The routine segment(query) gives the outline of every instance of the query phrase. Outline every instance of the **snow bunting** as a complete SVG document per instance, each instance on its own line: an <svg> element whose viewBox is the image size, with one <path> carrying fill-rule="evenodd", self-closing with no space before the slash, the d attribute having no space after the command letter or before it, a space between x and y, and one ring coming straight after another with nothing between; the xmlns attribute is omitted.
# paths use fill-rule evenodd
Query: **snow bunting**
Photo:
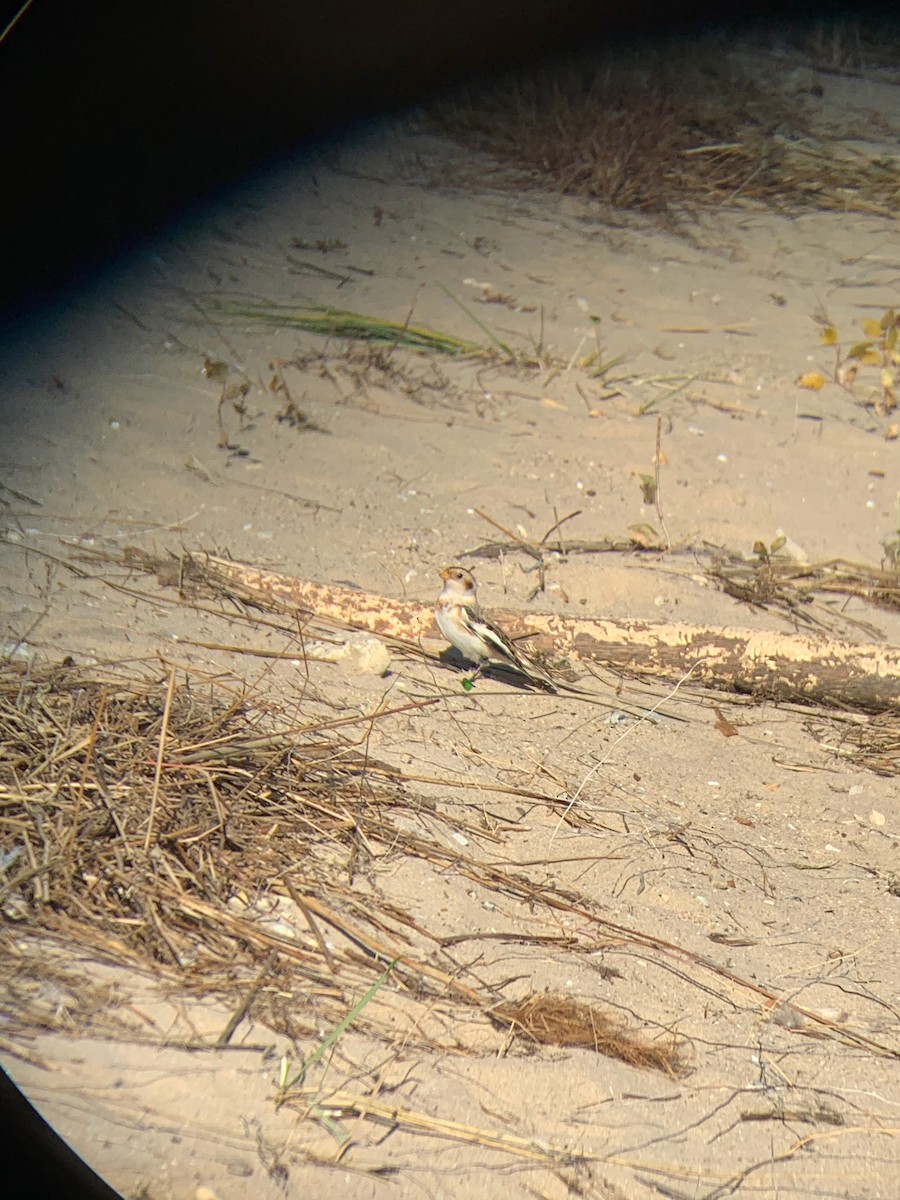
<svg viewBox="0 0 900 1200"><path fill-rule="evenodd" d="M512 668L537 685L555 693L558 689L545 674L520 653L506 635L484 615L478 603L474 577L467 569L457 566L448 567L439 574L445 584L436 602L435 617L441 633L466 659L477 666L470 679L474 680L490 661Z"/></svg>

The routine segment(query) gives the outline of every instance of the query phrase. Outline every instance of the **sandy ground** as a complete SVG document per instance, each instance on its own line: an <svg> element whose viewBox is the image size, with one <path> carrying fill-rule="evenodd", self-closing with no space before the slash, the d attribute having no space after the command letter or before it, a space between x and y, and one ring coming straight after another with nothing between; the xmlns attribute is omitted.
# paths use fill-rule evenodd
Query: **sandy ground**
<svg viewBox="0 0 900 1200"><path fill-rule="evenodd" d="M900 268L896 223L879 215L813 212L792 218L749 206L703 215L670 232L651 222L616 222L584 202L479 187L487 164L433 135L376 125L248 185L202 219L164 237L15 336L4 352L0 591L5 652L43 660L152 662L257 679L255 660L189 643L253 640L190 608L140 603L30 551L67 559L80 548L210 549L296 576L430 601L440 568L500 534L480 513L534 541L568 513L567 538L618 538L659 516L642 498L641 475L653 475L658 413L662 415L661 507L676 556L547 554L547 590L538 596L526 556L464 560L477 571L485 606L789 630L777 613L753 612L710 586L684 548L711 542L745 554L782 531L813 560L840 557L877 564L899 525L897 443L885 436L891 423L835 384L803 391L796 377L832 363L812 316L825 311L845 342L897 300ZM444 1052L349 1031L316 1077L322 1096L349 1086L408 1111L521 1140L514 1148L348 1116L345 1154L315 1115L273 1105L281 1054L313 1051L247 1019L227 1050L183 1051L177 1041L217 1036L234 1006L182 993L164 969L102 962L6 922L6 952L65 963L134 1015L130 1038L58 1003L56 1018L4 1037L3 1063L40 1110L123 1195L151 1200L277 1196L630 1197L895 1197L900 1136L900 906L892 888L900 826L896 780L848 764L823 716L717 699L738 735L726 738L707 699L695 693L673 719L624 723L574 697L530 693L489 678L465 695L452 665L395 658L386 676L336 663L310 663L315 693L355 714L428 686L446 697L441 705L382 726L372 736L379 757L428 772L542 788L573 800L574 821L488 793L433 798L459 819L467 854L514 864L533 882L597 905L607 919L683 948L824 1018L820 1026L672 955L667 960L487 889L456 871L386 854L365 885L438 935L483 934L457 953L456 966L513 997L547 989L614 1010L661 1041L685 1038L690 1066L678 1078L634 1068L588 1051L514 1045L487 1024L427 1013ZM237 297L333 306L486 340L444 287L506 343L545 356L536 368L392 355L222 315L210 303ZM823 75L823 120L876 111L900 130L900 96L888 84ZM896 620L857 601L845 609L897 644ZM279 662L264 677L272 697L290 696L297 670ZM580 364L599 344L603 359L623 357L606 382ZM204 369L205 359L227 365L229 396ZM288 394L311 425L286 420Z"/></svg>

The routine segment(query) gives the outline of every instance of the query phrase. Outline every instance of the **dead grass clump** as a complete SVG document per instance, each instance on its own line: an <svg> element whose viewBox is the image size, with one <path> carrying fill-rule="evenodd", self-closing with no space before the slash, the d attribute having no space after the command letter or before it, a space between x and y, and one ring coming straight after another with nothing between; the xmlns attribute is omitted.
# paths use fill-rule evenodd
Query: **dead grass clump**
<svg viewBox="0 0 900 1200"><path fill-rule="evenodd" d="M668 1044L655 1043L629 1031L622 1022L595 1007L565 996L537 993L522 1001L502 1003L491 1010L492 1018L507 1025L515 1032L520 1032L536 1044L589 1049L606 1056L618 1059L636 1067L660 1070L672 1077L682 1074L686 1067L683 1044L672 1042Z"/></svg>
<svg viewBox="0 0 900 1200"><path fill-rule="evenodd" d="M821 18L795 22L778 27L778 36L786 52L793 52L818 69L831 73L852 75L875 69L887 69L890 78L897 80L897 64L900 60L900 30L894 9L884 8L880 13L873 7L860 15L848 5L846 14L832 13Z"/></svg>
<svg viewBox="0 0 900 1200"><path fill-rule="evenodd" d="M621 52L614 58L544 68L530 76L512 76L495 85L470 90L440 105L431 115L436 124L453 137L520 171L519 185L530 183L599 201L614 208L660 213L689 199L726 199L743 190L753 177L756 192L778 170L769 135L782 118L795 127L800 118L800 106L761 80L730 66L721 46L703 56L676 45Z"/></svg>
<svg viewBox="0 0 900 1200"><path fill-rule="evenodd" d="M616 209L665 215L699 206L749 200L793 211L805 208L894 212L900 188L900 174L894 161L813 133L809 90L787 83L784 63L760 50L742 66L722 35L634 48L622 47L594 58L561 63L461 92L443 100L429 114L430 123L456 140L491 157L501 168L492 176L485 171L483 182L501 187L540 187L593 200Z"/></svg>
<svg viewBox="0 0 900 1200"><path fill-rule="evenodd" d="M643 112L638 114L632 99L609 80L586 80L576 76L562 79L544 76L510 81L494 89L468 93L442 107L435 115L436 122L454 137L520 172L514 181L522 186L550 186L564 193L591 197L618 208L657 211L664 209L670 193L666 181L678 167L678 120L671 98L658 93L645 97Z"/></svg>

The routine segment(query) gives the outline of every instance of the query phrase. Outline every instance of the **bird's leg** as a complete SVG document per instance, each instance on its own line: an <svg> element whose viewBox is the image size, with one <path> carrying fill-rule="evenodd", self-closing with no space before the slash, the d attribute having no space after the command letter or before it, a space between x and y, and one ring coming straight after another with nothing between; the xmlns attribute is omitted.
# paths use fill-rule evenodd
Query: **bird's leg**
<svg viewBox="0 0 900 1200"><path fill-rule="evenodd" d="M464 686L468 683L468 687L471 687L480 674L486 664L483 660L476 667L473 673L467 677Z"/></svg>

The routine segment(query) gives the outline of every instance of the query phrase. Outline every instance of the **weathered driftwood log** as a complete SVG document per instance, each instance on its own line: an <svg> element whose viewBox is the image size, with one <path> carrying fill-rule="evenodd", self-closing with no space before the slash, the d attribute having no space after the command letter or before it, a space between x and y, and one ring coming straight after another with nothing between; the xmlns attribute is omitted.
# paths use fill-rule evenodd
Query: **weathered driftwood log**
<svg viewBox="0 0 900 1200"><path fill-rule="evenodd" d="M491 608L491 614L513 638L529 635L528 652L540 651L555 657L572 657L602 663L620 670L676 681L690 670L692 680L719 689L768 699L798 701L874 712L900 708L900 652L897 648L731 628L566 617L553 614L520 614ZM409 641L438 636L430 605L410 600L396 600L348 588L314 583L211 557L206 561L204 573L237 594L270 602L391 638Z"/></svg>

